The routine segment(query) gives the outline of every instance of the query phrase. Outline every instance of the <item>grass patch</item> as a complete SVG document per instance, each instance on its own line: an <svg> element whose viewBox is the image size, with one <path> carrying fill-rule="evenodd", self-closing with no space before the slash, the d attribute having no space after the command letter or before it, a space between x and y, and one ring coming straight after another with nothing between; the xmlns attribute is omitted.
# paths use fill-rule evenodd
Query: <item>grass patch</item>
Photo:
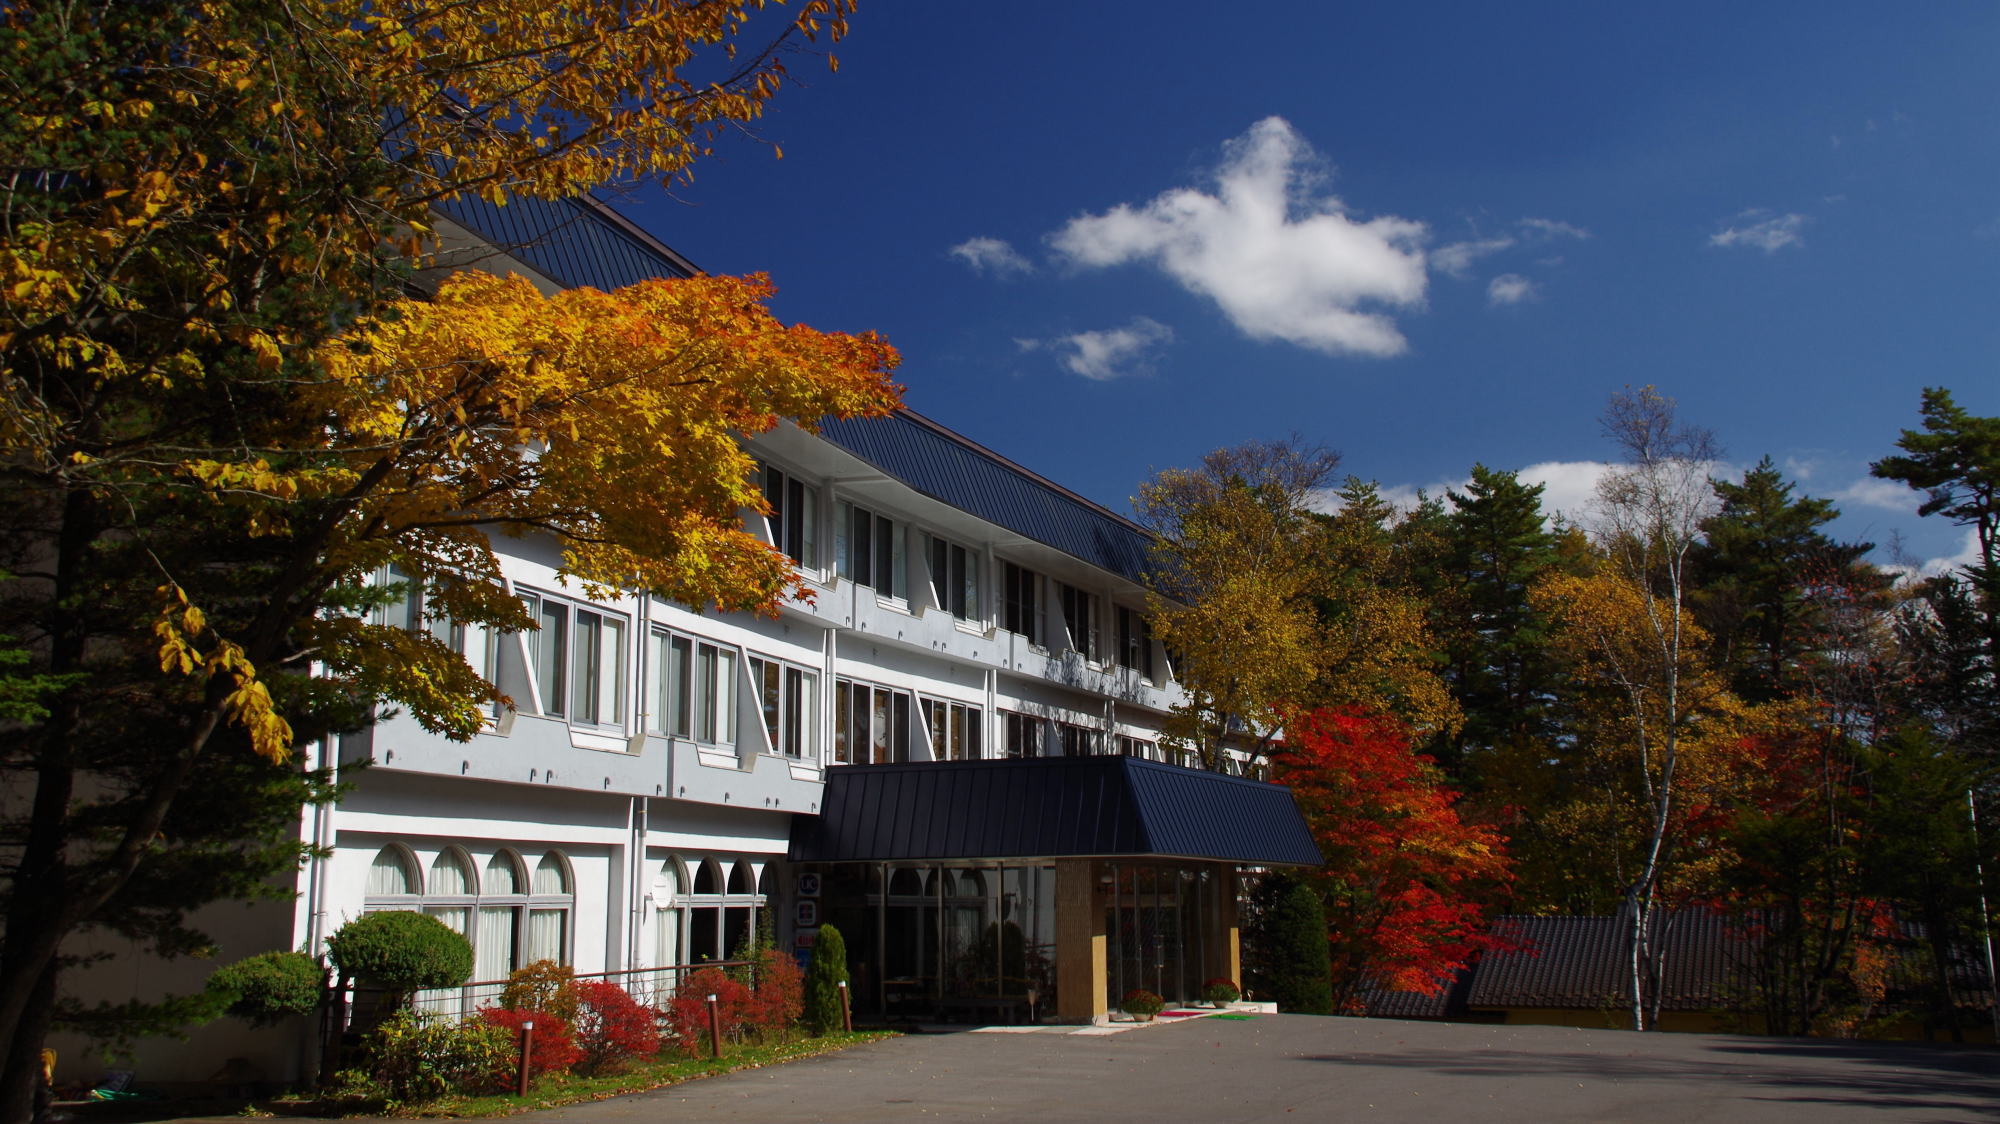
<svg viewBox="0 0 2000 1124"><path fill-rule="evenodd" d="M385 1106L380 1103L340 1102L327 1100L271 1101L243 1108L242 1116L298 1116L387 1115L414 1118L484 1118L593 1101L664 1087L694 1079L750 1069L816 1055L895 1036L895 1031L869 1031L836 1034L769 1045L729 1046L720 1060L672 1055L635 1063L622 1073L589 1077L558 1075L538 1079L527 1097L510 1094L448 1098L420 1105Z"/></svg>

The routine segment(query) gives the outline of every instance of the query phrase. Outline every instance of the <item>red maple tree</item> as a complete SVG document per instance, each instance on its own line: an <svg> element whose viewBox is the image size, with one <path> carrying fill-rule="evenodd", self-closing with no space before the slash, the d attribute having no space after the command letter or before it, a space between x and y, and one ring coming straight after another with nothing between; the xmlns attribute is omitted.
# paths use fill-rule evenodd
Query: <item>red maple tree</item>
<svg viewBox="0 0 2000 1124"><path fill-rule="evenodd" d="M1460 794L1445 785L1431 758L1412 750L1408 729L1394 718L1353 707L1303 712L1287 722L1285 748L1273 756L1277 779L1291 787L1327 861L1309 879L1326 899L1335 1011L1366 1012L1369 996L1385 991L1440 992L1474 953L1508 943L1487 928L1488 911L1511 883L1503 836L1492 827L1464 821L1454 806Z"/></svg>

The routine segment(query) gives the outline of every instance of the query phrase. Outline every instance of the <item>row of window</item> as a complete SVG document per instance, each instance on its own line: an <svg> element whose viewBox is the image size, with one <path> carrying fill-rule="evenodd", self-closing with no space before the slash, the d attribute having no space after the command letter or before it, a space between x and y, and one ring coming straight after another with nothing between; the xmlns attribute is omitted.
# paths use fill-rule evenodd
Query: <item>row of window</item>
<svg viewBox="0 0 2000 1124"><path fill-rule="evenodd" d="M540 959L568 962L574 902L573 884L566 861L557 851L544 854L531 871L517 853L504 849L491 854L482 865L458 847L446 848L434 858L426 878L411 852L392 844L375 854L368 876L364 911L415 910L433 916L472 942L475 960L473 979L483 981L501 980L517 968Z"/></svg>
<svg viewBox="0 0 2000 1124"><path fill-rule="evenodd" d="M836 505L831 566L839 577L870 588L890 599L907 602L913 593L909 549L914 544L922 559L931 602L961 621L984 622L986 609L982 595L982 557L979 551L937 535L914 530L899 520L843 500ZM1000 565L999 625L1046 647L1057 641L1091 661L1115 663L1156 679L1151 633L1142 611L1126 606L1114 606L1114 620L1106 621L1100 596L1004 560ZM766 527L773 543L802 566L814 570L822 566L814 533L818 509L815 491L777 467L764 467L765 495L772 508ZM1115 646L1107 646L1101 631L1107 622L1116 629ZM1045 607L1053 603L1057 615L1046 619Z"/></svg>
<svg viewBox="0 0 2000 1124"><path fill-rule="evenodd" d="M378 611L377 621L431 632L499 686L522 712L562 718L573 726L623 734L626 718L628 617L592 605L530 591L520 594L539 629L524 634L526 656L511 637L426 616L403 578L391 570L382 580L402 589L397 599ZM806 760L818 760L819 672L809 667L757 655L743 655L745 678L739 681L737 649L657 627L647 635L642 705L646 731L727 748L737 745L739 691L762 721L771 752ZM983 708L842 679L835 682L832 760L837 764L911 760L918 736L928 740L933 760L966 760L984 757ZM1054 582L1066 630L1076 648L1092 659L1098 654L1096 595ZM1007 563L1006 624L1037 638L1039 575ZM1119 648L1129 665L1151 675L1151 638L1142 613L1120 606L1115 614ZM1007 757L1042 753L1038 733L1031 738L1023 715L1006 715L1000 748ZM1050 753L1100 753L1096 730L1062 726ZM938 539L943 548L941 572L971 566L971 555ZM966 604L977 605L977 584L969 581L960 590Z"/></svg>

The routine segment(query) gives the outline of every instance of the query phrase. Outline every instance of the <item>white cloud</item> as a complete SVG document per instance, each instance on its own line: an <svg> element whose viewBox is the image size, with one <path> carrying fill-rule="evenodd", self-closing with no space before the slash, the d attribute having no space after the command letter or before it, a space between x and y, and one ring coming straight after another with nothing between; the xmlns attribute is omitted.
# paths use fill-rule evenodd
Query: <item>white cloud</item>
<svg viewBox="0 0 2000 1124"><path fill-rule="evenodd" d="M1471 266L1479 259L1512 247L1516 241L1510 237L1492 238L1454 243L1440 247L1429 254L1430 264L1439 271L1453 277L1462 279L1469 274Z"/></svg>
<svg viewBox="0 0 2000 1124"><path fill-rule="evenodd" d="M1510 273L1497 276L1489 283L1487 292L1490 305L1510 305L1537 298L1539 294L1536 282L1519 274Z"/></svg>
<svg viewBox="0 0 2000 1124"><path fill-rule="evenodd" d="M1905 514L1914 512L1921 502L1922 494L1897 481L1868 477L1864 477L1832 494L1831 498L1841 503L1872 507Z"/></svg>
<svg viewBox="0 0 2000 1124"><path fill-rule="evenodd" d="M1003 278L1028 274L1034 271L1033 265L1004 240L983 236L971 238L949 249L948 254L963 261L977 272Z"/></svg>
<svg viewBox="0 0 2000 1124"><path fill-rule="evenodd" d="M1522 483L1543 485L1542 507L1547 514L1561 513L1571 524L1583 524L1588 522L1596 507L1599 480L1614 467L1606 462L1594 461L1568 462L1556 461L1533 464L1519 470L1516 475Z"/></svg>
<svg viewBox="0 0 2000 1124"><path fill-rule="evenodd" d="M1140 315L1124 327L1080 332L1047 340L1017 339L1016 344L1023 351L1046 349L1057 352L1064 367L1073 373L1098 381L1148 374L1159 350L1175 336L1170 327Z"/></svg>
<svg viewBox="0 0 2000 1124"><path fill-rule="evenodd" d="M1523 230L1543 240L1553 240L1559 238L1568 238L1580 240L1590 239L1590 231L1564 221L1530 217L1520 219L1518 224Z"/></svg>
<svg viewBox="0 0 2000 1124"><path fill-rule="evenodd" d="M1212 193L1188 187L1169 191L1138 207L1121 204L1104 213L1077 217L1049 238L1055 251L1074 266L1099 268L1135 262L1153 265L1191 292L1212 299L1239 330L1254 340L1278 340L1330 354L1393 356L1408 348L1391 315L1364 306L1420 307L1427 283L1423 245L1427 232L1422 223L1387 215L1363 221L1352 218L1337 197L1311 194L1319 175L1320 159L1284 119L1265 118L1228 145Z"/></svg>
<svg viewBox="0 0 2000 1124"><path fill-rule="evenodd" d="M1755 219L1745 225L1731 226L1711 236L1708 241L1711 246L1724 248L1742 246L1758 248L1769 254L1789 246L1803 246L1802 230L1809 220L1804 214L1792 213L1766 218L1758 218L1769 213L1761 210L1751 210L1740 213L1733 222Z"/></svg>

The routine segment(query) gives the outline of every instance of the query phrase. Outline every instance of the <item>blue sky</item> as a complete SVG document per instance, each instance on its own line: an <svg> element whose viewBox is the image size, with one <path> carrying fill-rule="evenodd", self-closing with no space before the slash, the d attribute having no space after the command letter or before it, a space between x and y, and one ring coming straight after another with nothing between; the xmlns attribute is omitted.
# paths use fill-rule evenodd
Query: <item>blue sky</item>
<svg viewBox="0 0 2000 1124"><path fill-rule="evenodd" d="M1041 3L969 5L872 0L854 17L836 75L807 58L758 131L767 144L733 140L675 191L639 190L620 206L708 271L771 273L780 315L825 329L879 329L900 347L912 407L1120 511L1143 478L1220 446L1295 432L1343 452L1345 469L1399 494L1461 482L1474 461L1546 480L1557 503L1581 501L1595 464L1614 454L1595 422L1612 391L1650 383L1678 399L1683 418L1711 428L1738 469L1770 454L1809 493L1839 500L1841 537L1886 542L1894 531L1920 561L1959 554L1964 532L1914 515L1919 496L1865 475L1916 416L1920 388L1944 384L1973 412L2000 413L2000 4L1609 4Z"/></svg>

